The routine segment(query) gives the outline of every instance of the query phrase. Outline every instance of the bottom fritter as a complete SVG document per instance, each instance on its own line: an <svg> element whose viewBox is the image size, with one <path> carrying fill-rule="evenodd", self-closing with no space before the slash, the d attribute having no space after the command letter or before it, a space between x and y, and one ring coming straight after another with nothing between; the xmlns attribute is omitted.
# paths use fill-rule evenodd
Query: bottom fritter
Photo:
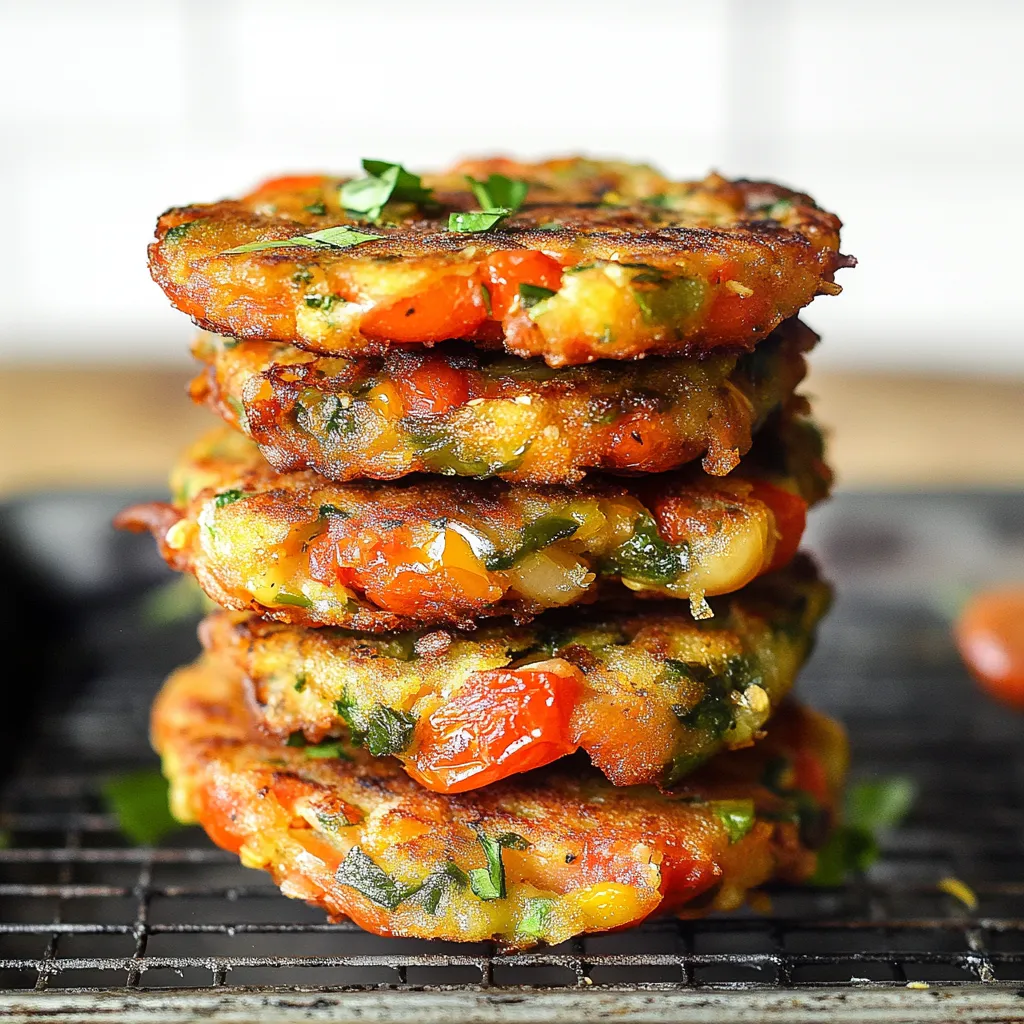
<svg viewBox="0 0 1024 1024"><path fill-rule="evenodd" d="M847 745L839 725L814 712L791 705L774 718L767 739L753 747L721 755L669 795L647 787L614 787L586 763L567 761L466 794L442 796L419 787L393 759L373 757L360 748L287 747L260 731L247 707L242 679L227 663L208 655L171 676L153 708L153 740L171 784L172 810L181 820L199 822L217 844L240 855L244 865L269 871L286 895L308 901L377 934L462 941L496 939L510 949L633 925L656 913L697 914L740 907L748 891L773 879L798 882L813 874L816 848L827 834L846 769Z"/></svg>

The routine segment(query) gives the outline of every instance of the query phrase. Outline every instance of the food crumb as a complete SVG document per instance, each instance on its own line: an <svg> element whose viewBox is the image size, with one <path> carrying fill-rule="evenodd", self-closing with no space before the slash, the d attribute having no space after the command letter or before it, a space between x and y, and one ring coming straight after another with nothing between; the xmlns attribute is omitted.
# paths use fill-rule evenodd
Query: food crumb
<svg viewBox="0 0 1024 1024"><path fill-rule="evenodd" d="M978 903L977 896L971 888L964 882L954 877L948 877L940 880L937 884L937 888L958 900L971 911L976 910Z"/></svg>
<svg viewBox="0 0 1024 1024"><path fill-rule="evenodd" d="M929 983L921 981L911 981L906 984L906 988L917 990L926 990L930 988Z"/></svg>

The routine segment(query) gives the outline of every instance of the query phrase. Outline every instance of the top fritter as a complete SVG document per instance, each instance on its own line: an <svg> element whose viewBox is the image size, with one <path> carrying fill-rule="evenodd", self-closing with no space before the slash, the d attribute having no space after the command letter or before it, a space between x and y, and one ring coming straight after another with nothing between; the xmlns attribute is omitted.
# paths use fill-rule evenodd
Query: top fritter
<svg viewBox="0 0 1024 1024"><path fill-rule="evenodd" d="M206 329L243 338L286 341L319 353L381 353L393 344L427 344L460 337L524 357L542 356L553 366L587 363L599 358L630 359L650 353L698 355L720 347L749 348L820 293L838 294L833 272L854 262L838 252L840 221L804 195L770 183L726 180L714 174L699 182L672 182L647 166L571 158L528 165L504 159L467 161L441 174L418 177L396 164L364 160L365 177L348 179L320 175L274 179L242 199L171 209L160 218L150 252L150 271L175 305Z"/></svg>

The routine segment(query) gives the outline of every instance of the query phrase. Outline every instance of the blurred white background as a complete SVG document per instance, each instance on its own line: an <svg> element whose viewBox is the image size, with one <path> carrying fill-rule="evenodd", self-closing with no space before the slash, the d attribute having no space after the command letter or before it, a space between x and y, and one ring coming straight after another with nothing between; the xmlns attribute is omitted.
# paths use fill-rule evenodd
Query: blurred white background
<svg viewBox="0 0 1024 1024"><path fill-rule="evenodd" d="M266 176L288 171L355 169L363 155L401 161L414 168L441 165L462 154L504 151L527 157L579 151L647 160L687 178L714 167L729 175L776 178L809 192L845 220L844 248L862 261L858 270L841 272L842 299L817 299L806 319L827 336L816 365L1002 374L1024 371L1019 248L1024 238L1024 3L1007 0L870 0L832 5L806 0L567 2L528 0L498 5L463 0L330 2L326 0L44 0L0 0L0 185L7 200L0 257L0 360L183 363L190 327L148 279L144 252L157 214L168 206L232 195Z"/></svg>

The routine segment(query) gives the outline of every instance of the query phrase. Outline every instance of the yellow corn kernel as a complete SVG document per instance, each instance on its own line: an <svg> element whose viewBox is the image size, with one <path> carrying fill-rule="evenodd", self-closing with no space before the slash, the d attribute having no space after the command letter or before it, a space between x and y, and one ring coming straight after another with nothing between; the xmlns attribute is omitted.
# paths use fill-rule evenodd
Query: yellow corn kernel
<svg viewBox="0 0 1024 1024"><path fill-rule="evenodd" d="M239 857L241 862L244 867L256 869L262 869L268 862L268 858L255 847L247 843L243 843L239 850Z"/></svg>
<svg viewBox="0 0 1024 1024"><path fill-rule="evenodd" d="M605 930L625 925L637 919L644 911L634 887L612 882L604 882L574 891L570 894L582 917L586 930Z"/></svg>
<svg viewBox="0 0 1024 1024"><path fill-rule="evenodd" d="M390 818L382 830L383 836L389 846L398 845L416 839L432 830L432 826L426 822L413 817Z"/></svg>
<svg viewBox="0 0 1024 1024"><path fill-rule="evenodd" d="M940 880L937 884L938 889L960 901L969 910L976 910L978 903L977 896L971 888L961 880L954 877L947 877Z"/></svg>
<svg viewBox="0 0 1024 1024"><path fill-rule="evenodd" d="M388 381L384 381L373 388L367 393L365 400L375 412L389 420L397 420L405 414L404 404L400 394L395 385Z"/></svg>

